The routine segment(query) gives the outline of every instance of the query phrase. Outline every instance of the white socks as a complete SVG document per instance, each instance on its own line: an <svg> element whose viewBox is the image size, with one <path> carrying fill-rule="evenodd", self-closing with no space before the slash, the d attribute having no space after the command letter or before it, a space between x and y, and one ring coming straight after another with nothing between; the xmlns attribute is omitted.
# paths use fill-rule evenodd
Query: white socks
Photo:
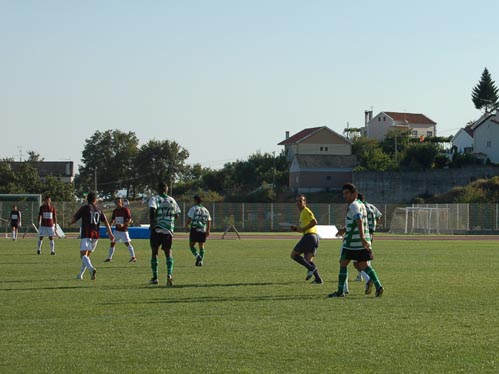
<svg viewBox="0 0 499 374"><path fill-rule="evenodd" d="M82 258L82 262L86 267L92 271L94 271L94 268L89 257L86 255L85 254Z"/></svg>

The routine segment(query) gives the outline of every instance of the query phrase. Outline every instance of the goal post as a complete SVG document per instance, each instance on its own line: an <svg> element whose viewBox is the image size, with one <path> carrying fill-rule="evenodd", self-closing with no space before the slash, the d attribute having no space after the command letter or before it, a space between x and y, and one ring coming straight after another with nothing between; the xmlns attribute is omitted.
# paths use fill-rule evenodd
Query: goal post
<svg viewBox="0 0 499 374"><path fill-rule="evenodd" d="M390 232L400 234L413 234L417 233L422 234L447 234L452 233L458 229L457 225L453 224L453 220L454 212L451 212L449 207L426 207L414 206L412 207L397 207L394 211L390 225Z"/></svg>
<svg viewBox="0 0 499 374"><path fill-rule="evenodd" d="M16 205L21 213L22 225L19 231L24 232L33 231L33 224L37 221L39 209L42 203L42 198L41 194L0 194L0 212L1 224L6 225L6 233L10 231L10 214L14 205Z"/></svg>

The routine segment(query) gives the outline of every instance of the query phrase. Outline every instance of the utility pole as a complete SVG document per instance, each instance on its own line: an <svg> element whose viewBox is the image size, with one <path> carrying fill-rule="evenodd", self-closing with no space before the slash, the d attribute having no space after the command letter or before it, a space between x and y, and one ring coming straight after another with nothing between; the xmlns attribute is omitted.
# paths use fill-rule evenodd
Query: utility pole
<svg viewBox="0 0 499 374"><path fill-rule="evenodd" d="M96 165L94 172L94 186L95 190L94 190L97 195L97 171L98 167Z"/></svg>

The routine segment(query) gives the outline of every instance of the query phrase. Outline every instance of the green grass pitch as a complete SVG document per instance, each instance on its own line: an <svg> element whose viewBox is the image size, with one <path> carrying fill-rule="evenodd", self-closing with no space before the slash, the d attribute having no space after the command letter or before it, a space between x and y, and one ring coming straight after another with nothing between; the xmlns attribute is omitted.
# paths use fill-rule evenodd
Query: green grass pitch
<svg viewBox="0 0 499 374"><path fill-rule="evenodd" d="M326 295L337 288L339 241L322 241L316 262L325 281L322 287L304 281L306 271L288 257L297 240L248 239L240 240L208 240L205 267L195 267L185 239L174 239L174 288L166 288L166 266L163 252L160 261L160 286L150 286L150 252L147 240L134 240L138 263L128 263L128 252L123 244L118 244L113 263L105 263L108 241L102 239L92 259L98 270L96 281L90 281L88 271L83 281L75 280L80 264L77 239L56 239L57 256L50 256L46 239L41 256L36 256L36 239L0 240L0 373L371 373L499 373L499 308L498 293L499 243L490 241L379 240L375 242L375 267L386 289L382 299L363 295L363 285L352 281L356 275L350 265L350 295L344 299L327 299Z"/></svg>

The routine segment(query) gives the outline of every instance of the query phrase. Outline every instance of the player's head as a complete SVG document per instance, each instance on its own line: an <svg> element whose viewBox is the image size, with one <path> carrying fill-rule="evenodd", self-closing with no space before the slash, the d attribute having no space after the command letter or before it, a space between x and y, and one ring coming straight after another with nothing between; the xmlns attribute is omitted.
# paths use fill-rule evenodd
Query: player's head
<svg viewBox="0 0 499 374"><path fill-rule="evenodd" d="M202 202L202 200L200 196L199 195L195 195L193 198L196 204L201 204Z"/></svg>
<svg viewBox="0 0 499 374"><path fill-rule="evenodd" d="M51 201L51 197L48 195L47 194L44 198L45 203L48 205L50 205Z"/></svg>
<svg viewBox="0 0 499 374"><path fill-rule="evenodd" d="M306 199L305 195L301 194L298 194L295 200L297 204L297 206L300 210L304 208L306 205Z"/></svg>
<svg viewBox="0 0 499 374"><path fill-rule="evenodd" d="M15 203L12 208L14 209L12 210L17 210L17 206Z"/></svg>
<svg viewBox="0 0 499 374"><path fill-rule="evenodd" d="M121 208L123 205L123 199L120 197L116 197L114 201L116 206L119 208Z"/></svg>
<svg viewBox="0 0 499 374"><path fill-rule="evenodd" d="M168 192L168 188L167 184L163 183L165 182L160 182L158 185L158 192L161 193L166 193Z"/></svg>
<svg viewBox="0 0 499 374"><path fill-rule="evenodd" d="M94 192L89 192L87 196L87 201L90 205L91 204L95 203L96 199L96 193Z"/></svg>
<svg viewBox="0 0 499 374"><path fill-rule="evenodd" d="M357 199L357 197L358 193L357 188L354 184L350 183L345 183L342 188L342 192L344 200L348 203L352 203L353 201Z"/></svg>

